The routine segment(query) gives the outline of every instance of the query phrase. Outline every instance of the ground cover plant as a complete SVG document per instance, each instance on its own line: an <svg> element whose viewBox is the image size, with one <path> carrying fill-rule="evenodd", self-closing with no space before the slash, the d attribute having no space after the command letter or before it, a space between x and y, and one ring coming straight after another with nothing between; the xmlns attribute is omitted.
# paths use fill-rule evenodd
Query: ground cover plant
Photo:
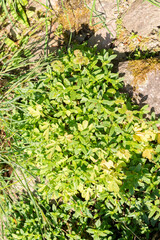
<svg viewBox="0 0 160 240"><path fill-rule="evenodd" d="M49 58L36 74L13 87L9 91L13 99L7 99L8 95L4 96L1 105L1 120L7 139L11 136L11 146L9 154L3 156L3 161L11 164L14 169L20 168L22 172L21 178L25 179L25 186L26 192L20 194L15 201L5 198L8 207L5 206L6 226L3 233L9 239L149 239L156 236L160 228L159 221L160 212L159 207L159 185L160 181L159 170L159 122L153 115L150 121L143 118L147 111L145 107L140 110L128 98L126 94L119 93L123 83L117 74L111 72L113 66L111 62L115 57L111 51L96 52L96 48L90 49L83 45L60 51L56 57ZM39 178L39 184L35 183L35 192L31 191L27 183L27 176L29 179L29 173ZM22 74L22 80L26 73Z"/></svg>
<svg viewBox="0 0 160 240"><path fill-rule="evenodd" d="M35 29L31 22L33 10L27 8L28 1L13 0L0 3L1 18L2 26L6 26L9 17L15 31L19 27L25 31L15 39L11 39L8 35L0 36L1 47L0 62L0 83L1 87L0 108L0 200L0 223L1 227L0 238L9 240L18 239L27 240L38 239L42 240L61 239L92 239L99 240L158 239L160 228L159 220L160 216L160 193L159 189L160 179L160 145L160 123L152 113L149 121L146 116L147 112L147 107L140 109L132 103L126 94L120 92L124 82L112 70L112 60L116 57L112 51L97 52L96 48L89 49L85 44L61 49L55 54L48 56L44 47L44 58L34 63L30 60L33 56L32 49L26 46ZM46 26L46 41L50 17L46 14L51 11L47 7L45 16L41 14L37 29L41 29L41 25ZM102 24L105 19L96 13L94 0L90 12L90 25L94 14ZM35 180L33 186L29 185L31 177ZM158 5L157 1L149 1L154 4ZM137 53L136 57L140 58L141 53ZM18 190L12 190L18 184ZM121 1L116 1L118 6ZM142 58L147 57L142 53ZM25 33L29 31L29 36Z"/></svg>

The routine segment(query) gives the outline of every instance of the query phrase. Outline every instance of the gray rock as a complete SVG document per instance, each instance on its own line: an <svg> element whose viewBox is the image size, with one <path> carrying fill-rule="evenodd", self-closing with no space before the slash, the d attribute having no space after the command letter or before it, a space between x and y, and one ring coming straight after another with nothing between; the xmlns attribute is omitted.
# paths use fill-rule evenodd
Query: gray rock
<svg viewBox="0 0 160 240"><path fill-rule="evenodd" d="M95 45L96 44L97 44L97 48L98 50L102 49L106 49L109 48L113 40L113 37L112 39L111 35L106 28L101 28L103 29L99 29L88 41L88 45L91 47Z"/></svg>
<svg viewBox="0 0 160 240"><path fill-rule="evenodd" d="M135 101L142 106L145 104L148 104L150 109L155 111L156 114L160 114L160 60L156 59L148 59L150 60L145 60L127 61L119 64L119 72L120 76L123 76L125 87L127 91L127 92L132 93L133 98L137 100Z"/></svg>
<svg viewBox="0 0 160 240"><path fill-rule="evenodd" d="M46 0L37 1L31 0L29 0L29 7L33 8L37 11L41 11L44 12L49 8L50 9L54 9L55 10L57 8L58 4L58 0L49 0L47 6L48 8L44 7L46 6Z"/></svg>
<svg viewBox="0 0 160 240"><path fill-rule="evenodd" d="M109 48L112 42L116 37L116 22L118 14L118 11L116 1L104 0L100 0L96 1L96 14L94 14L95 22L103 21L102 22L107 26L100 29L89 39L88 44L90 46L94 46L96 43L98 47L98 50L105 48ZM91 4L90 7L92 7Z"/></svg>
<svg viewBox="0 0 160 240"><path fill-rule="evenodd" d="M112 26L113 24L112 28L114 26L114 32L112 32L113 36L116 32L116 20L118 16L118 10L116 1L104 0L99 0L97 1L96 2L96 9L97 15L101 17L101 19L103 18L107 26L109 27L112 22ZM110 31L113 30L113 29L110 29ZM98 17L97 18L98 20Z"/></svg>
<svg viewBox="0 0 160 240"><path fill-rule="evenodd" d="M128 31L137 33L142 36L145 37L149 35L154 29L157 30L160 26L160 8L154 5L147 1L140 0L136 0L131 6L126 13L122 18L123 22L123 25Z"/></svg>

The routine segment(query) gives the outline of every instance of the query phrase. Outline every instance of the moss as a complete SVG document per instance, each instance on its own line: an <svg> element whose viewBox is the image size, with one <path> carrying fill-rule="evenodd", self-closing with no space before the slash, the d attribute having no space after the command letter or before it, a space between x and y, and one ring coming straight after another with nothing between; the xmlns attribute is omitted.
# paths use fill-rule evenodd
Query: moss
<svg viewBox="0 0 160 240"><path fill-rule="evenodd" d="M138 60L129 61L128 68L129 71L131 71L134 77L133 84L134 87L138 87L139 84L141 84L145 83L146 77L148 72L160 70L160 59L158 58L152 58L148 59Z"/></svg>
<svg viewBox="0 0 160 240"><path fill-rule="evenodd" d="M71 31L79 31L81 29L81 25L84 24L89 24L90 10L85 7L81 8L73 9L69 8L59 14L58 21L63 27L64 31L66 30Z"/></svg>
<svg viewBox="0 0 160 240"><path fill-rule="evenodd" d="M59 4L59 9L57 22L61 25L63 26L63 30L64 32L67 31L77 32L82 29L84 25L87 26L89 26L89 29L95 31L103 27L102 23L99 23L97 24L95 19L93 17L92 20L92 25L90 25L90 18L91 12L89 8L87 6L93 0L88 0L86 1L87 5L81 0L63 0L63 5L61 1Z"/></svg>
<svg viewBox="0 0 160 240"><path fill-rule="evenodd" d="M63 1L59 1L59 6L63 8L64 6L67 10L69 8L73 9L82 8L84 5L84 1L80 0L61 0Z"/></svg>

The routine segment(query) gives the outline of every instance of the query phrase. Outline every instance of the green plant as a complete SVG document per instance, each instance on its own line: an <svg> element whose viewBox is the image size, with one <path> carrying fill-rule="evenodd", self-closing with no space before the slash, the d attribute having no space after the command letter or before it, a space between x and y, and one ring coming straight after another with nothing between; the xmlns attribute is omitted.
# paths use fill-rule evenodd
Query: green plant
<svg viewBox="0 0 160 240"><path fill-rule="evenodd" d="M28 0L17 0L15 1L11 0L7 0L9 1L2 0L2 1L1 5L3 10L5 13L6 17L8 17L14 27L14 22L17 21L27 26L28 28L29 26L28 18L26 14L25 7L28 3Z"/></svg>
<svg viewBox="0 0 160 240"><path fill-rule="evenodd" d="M159 1L153 0L146 0L149 2L154 5L158 7L160 7L160 5Z"/></svg>
<svg viewBox="0 0 160 240"><path fill-rule="evenodd" d="M151 58L156 57L156 52L151 51L153 52L147 51L145 52L138 49L136 49L132 57L132 59L135 58L135 60L142 59L146 59L150 58L153 59Z"/></svg>
<svg viewBox="0 0 160 240"><path fill-rule="evenodd" d="M16 163L34 175L41 177L38 186L39 198L48 203L48 213L40 211L40 219L49 218L48 233L50 237L54 234L54 239L135 239L150 239L160 228L158 221L160 214L159 207L159 191L156 186L160 183L159 172L159 132L157 128L158 121L152 115L153 121L144 120L143 115L147 112L145 107L140 110L130 102L126 94L121 94L119 90L123 85L122 79L118 79L118 75L111 72L112 66L111 61L115 58L114 54L104 51L98 54L95 48L90 49L83 45L68 49L66 53L59 51L58 56L52 60L48 59L48 63L41 68L42 70L18 86L10 90L13 96L12 101L2 103L8 105L8 109L4 111L2 106L1 116L13 137L13 150L7 158L14 159ZM32 206L32 200L25 202L33 212L32 220L20 221L14 230L12 224L8 234L18 232L19 239L28 239L28 227L25 238L23 226L31 226L32 222L37 226L35 219L37 214ZM45 226L38 223L37 233L44 232ZM23 200L18 209L18 217L23 204ZM36 200L38 209L41 205L40 200ZM17 207L11 210L16 211Z"/></svg>
<svg viewBox="0 0 160 240"><path fill-rule="evenodd" d="M19 201L15 203L15 201L11 203L11 206L6 213L7 216L7 214L11 217L8 217L8 223L9 223L7 228L5 228L5 235L7 235L7 239L23 239L30 240L35 239L39 240L46 239L51 240L49 239L54 239L53 230L51 232L51 227L47 219L49 207L45 201L39 198L34 197L38 202L38 209L43 215L43 211L45 211L46 216L38 218L37 213L35 210L35 207L33 203L28 195L23 194L19 197ZM51 208L50 210L50 217L51 215Z"/></svg>
<svg viewBox="0 0 160 240"><path fill-rule="evenodd" d="M62 35L63 31L63 27L60 23L60 26L59 24L55 32L55 35L59 37Z"/></svg>

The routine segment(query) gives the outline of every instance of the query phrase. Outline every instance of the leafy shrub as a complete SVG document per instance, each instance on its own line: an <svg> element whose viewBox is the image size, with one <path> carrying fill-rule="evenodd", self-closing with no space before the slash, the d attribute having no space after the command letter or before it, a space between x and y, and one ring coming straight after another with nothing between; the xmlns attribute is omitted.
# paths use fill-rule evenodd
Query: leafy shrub
<svg viewBox="0 0 160 240"><path fill-rule="evenodd" d="M160 228L158 221L160 215L159 204L159 191L157 187L160 182L159 169L160 158L159 135L157 127L157 121L148 121L142 117L146 112L145 108L138 110L130 101L125 94L120 93L119 89L123 86L122 79L119 79L117 74L111 72L113 55L108 52L96 53L96 49L89 49L82 45L68 50L66 54L59 52L59 58L54 60L40 72L36 79L14 89L15 100L12 101L12 121L8 120L11 129L16 134L14 140L18 150L23 149L21 154L17 151L13 152L17 163L24 167L33 174L40 177L40 183L37 188L42 200L36 200L48 202L48 209L47 216L40 211L42 220L45 216L52 223L49 228L50 239L106 239L111 240L116 239L150 239ZM14 228L11 226L10 232L19 230L17 239L30 239L28 234L25 237L24 230L29 234L30 230L24 226L36 225L38 239L45 227L44 225L38 227L34 215L35 211L32 207L33 215L31 220L26 210L31 208L30 202L21 202L18 208L18 214L26 216L25 220ZM24 213L19 209L24 208ZM45 235L43 239L49 239Z"/></svg>

